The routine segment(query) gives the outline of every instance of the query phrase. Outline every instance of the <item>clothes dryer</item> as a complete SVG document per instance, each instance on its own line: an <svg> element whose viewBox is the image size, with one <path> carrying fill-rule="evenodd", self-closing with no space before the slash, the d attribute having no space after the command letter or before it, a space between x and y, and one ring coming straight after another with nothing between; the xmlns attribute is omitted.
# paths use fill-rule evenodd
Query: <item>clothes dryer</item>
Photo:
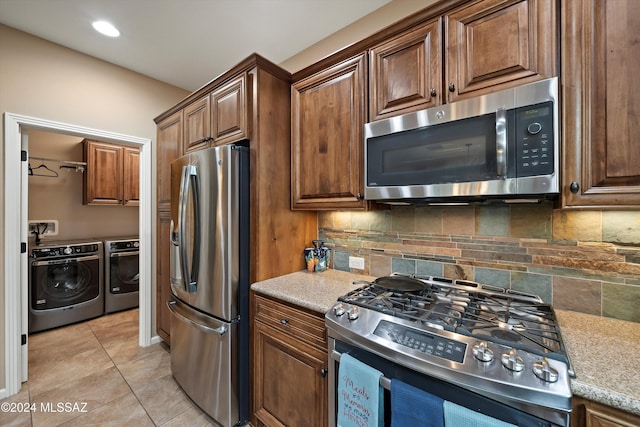
<svg viewBox="0 0 640 427"><path fill-rule="evenodd" d="M105 256L105 313L110 313L136 307L139 305L139 238L136 236L132 237L111 238L108 240L104 240Z"/></svg>

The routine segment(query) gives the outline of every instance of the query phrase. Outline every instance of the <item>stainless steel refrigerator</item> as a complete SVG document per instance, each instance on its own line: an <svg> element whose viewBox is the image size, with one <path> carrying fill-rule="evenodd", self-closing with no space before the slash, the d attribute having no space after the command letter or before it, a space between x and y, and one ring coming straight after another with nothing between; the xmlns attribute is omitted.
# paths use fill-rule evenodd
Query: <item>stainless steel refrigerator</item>
<svg viewBox="0 0 640 427"><path fill-rule="evenodd" d="M249 152L247 147L228 145L187 154L171 163L172 210L171 231L171 287L174 300L169 303L171 314L171 369L174 378L197 405L223 427L229 427L247 422L249 413Z"/></svg>

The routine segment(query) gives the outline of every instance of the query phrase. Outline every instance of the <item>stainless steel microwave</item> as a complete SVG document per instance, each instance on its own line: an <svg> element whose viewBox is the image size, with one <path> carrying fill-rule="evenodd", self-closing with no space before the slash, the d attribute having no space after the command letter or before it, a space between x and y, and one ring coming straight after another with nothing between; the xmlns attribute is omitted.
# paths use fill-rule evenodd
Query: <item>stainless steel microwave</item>
<svg viewBox="0 0 640 427"><path fill-rule="evenodd" d="M365 168L365 199L383 202L443 202L447 203L483 201L494 199L514 202L536 200L558 196L559 190L558 78L544 80L366 124L364 146Z"/></svg>

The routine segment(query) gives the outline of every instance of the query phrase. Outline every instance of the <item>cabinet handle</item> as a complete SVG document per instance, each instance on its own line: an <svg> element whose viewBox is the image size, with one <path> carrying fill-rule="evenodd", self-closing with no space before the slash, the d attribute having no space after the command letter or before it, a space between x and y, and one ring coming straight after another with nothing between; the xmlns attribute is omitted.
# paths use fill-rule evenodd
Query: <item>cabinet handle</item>
<svg viewBox="0 0 640 427"><path fill-rule="evenodd" d="M569 188L571 192L571 193L575 194L579 192L580 187L579 183L578 183L574 181L574 182L571 183Z"/></svg>
<svg viewBox="0 0 640 427"><path fill-rule="evenodd" d="M449 91L451 92L455 92L456 88L455 89L455 85L454 83L450 83L448 87Z"/></svg>
<svg viewBox="0 0 640 427"><path fill-rule="evenodd" d="M431 97L435 97L437 96L437 92L435 88L432 88L430 92Z"/></svg>
<svg viewBox="0 0 640 427"><path fill-rule="evenodd" d="M326 368L322 368L320 371L321 376L324 378L327 376L328 370Z"/></svg>
<svg viewBox="0 0 640 427"><path fill-rule="evenodd" d="M288 325L289 321L286 319L281 319L280 322L283 325Z"/></svg>

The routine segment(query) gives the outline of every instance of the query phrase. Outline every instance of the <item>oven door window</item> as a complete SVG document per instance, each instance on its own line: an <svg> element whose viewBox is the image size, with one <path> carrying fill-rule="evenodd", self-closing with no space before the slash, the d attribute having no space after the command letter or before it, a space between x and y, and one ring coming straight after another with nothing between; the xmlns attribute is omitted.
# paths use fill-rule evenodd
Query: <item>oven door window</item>
<svg viewBox="0 0 640 427"><path fill-rule="evenodd" d="M371 187L382 186L450 184L460 182L473 182L494 180L498 178L496 139L496 114L485 115L381 136L367 138L367 185ZM507 153L507 162L515 163L515 153ZM515 168L507 166L507 177L515 176Z"/></svg>
<svg viewBox="0 0 640 427"><path fill-rule="evenodd" d="M116 253L111 255L110 260L110 293L125 293L134 292L139 290L139 252L131 253Z"/></svg>
<svg viewBox="0 0 640 427"><path fill-rule="evenodd" d="M97 298L100 293L100 269L99 260L97 259L86 261L69 260L38 262L32 264L32 276L34 280L32 284L32 307L37 310L42 310L69 306Z"/></svg>

